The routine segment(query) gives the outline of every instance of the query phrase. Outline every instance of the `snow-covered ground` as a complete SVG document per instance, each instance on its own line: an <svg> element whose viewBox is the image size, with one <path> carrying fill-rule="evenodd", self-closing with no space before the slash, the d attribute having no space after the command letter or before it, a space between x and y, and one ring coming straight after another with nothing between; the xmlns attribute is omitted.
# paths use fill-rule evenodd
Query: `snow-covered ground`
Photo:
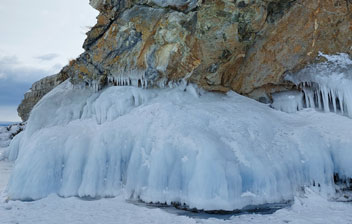
<svg viewBox="0 0 352 224"><path fill-rule="evenodd" d="M279 210L273 214L266 215L252 214L248 214L233 216L229 218L228 216L204 219L201 215L193 214L178 215L173 212L158 208L148 208L144 206L138 206L131 203L127 202L123 196L119 196L115 198L88 201L75 198L68 198L64 199L55 195L51 195L44 199L32 202L10 201L6 202L6 198L3 192L8 180L10 172L13 166L12 162L0 161L0 190L1 194L0 209L0 224L61 224L65 223L76 224L145 224L153 223L158 224L172 223L193 224L199 223L210 224L227 224L231 223L242 224L261 224L265 223L276 224L283 224L287 223L292 224L352 224L352 204L348 203L336 202L330 201L309 189L306 189L305 194L295 198L294 204L290 207Z"/></svg>

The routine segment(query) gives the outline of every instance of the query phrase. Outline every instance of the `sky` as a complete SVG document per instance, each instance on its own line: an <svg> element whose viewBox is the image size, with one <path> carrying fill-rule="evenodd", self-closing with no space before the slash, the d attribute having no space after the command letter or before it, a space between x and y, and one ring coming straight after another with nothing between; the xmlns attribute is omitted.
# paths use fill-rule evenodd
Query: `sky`
<svg viewBox="0 0 352 224"><path fill-rule="evenodd" d="M85 34L96 22L96 17L99 13L89 5L89 0L0 0L0 66L0 121L20 121L16 110L23 97L24 93L28 91L32 83L46 76L58 73L64 65L66 65L70 59L76 58L79 54L83 52L82 46L86 36Z"/></svg>

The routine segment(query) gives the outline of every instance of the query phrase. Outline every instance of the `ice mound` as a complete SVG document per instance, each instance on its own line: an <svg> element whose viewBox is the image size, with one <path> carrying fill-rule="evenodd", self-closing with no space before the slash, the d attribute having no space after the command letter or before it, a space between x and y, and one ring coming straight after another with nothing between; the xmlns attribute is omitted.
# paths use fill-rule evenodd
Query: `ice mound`
<svg viewBox="0 0 352 224"><path fill-rule="evenodd" d="M352 60L347 54L327 55L321 53L320 56L325 58L327 61L319 64L311 65L296 74L287 75L286 79L296 84L301 89L304 94L300 103L306 108L316 108L325 112L333 112L345 115L352 118ZM278 100L274 98L275 107L281 107L284 109L293 109L288 107L287 106L287 101L285 102ZM292 103L296 103L297 101L291 101ZM285 111L289 113L293 111ZM286 104L281 106L281 103Z"/></svg>
<svg viewBox="0 0 352 224"><path fill-rule="evenodd" d="M74 89L67 80L43 98L34 108L29 119L26 130L16 137L11 144L10 160L17 160L8 188L8 194L11 199L29 200L42 198L52 193L65 197L75 196L95 198L113 196L123 193L146 202L184 203L193 208L209 210L232 210L251 205L280 202L293 199L297 190L303 186L320 185L319 190L327 194L334 194L334 173L338 173L340 177L352 177L352 139L350 135L352 128L352 119L332 114L317 113L313 110L306 110L293 114L282 113L265 105L231 92L225 95L203 92L192 86L182 86L171 89L145 89L128 86L113 86L98 92L88 89Z"/></svg>

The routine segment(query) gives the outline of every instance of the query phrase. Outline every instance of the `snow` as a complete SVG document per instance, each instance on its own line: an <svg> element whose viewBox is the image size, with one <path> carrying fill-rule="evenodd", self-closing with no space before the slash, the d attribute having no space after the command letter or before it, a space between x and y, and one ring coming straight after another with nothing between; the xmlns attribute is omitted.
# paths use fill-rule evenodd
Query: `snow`
<svg viewBox="0 0 352 224"><path fill-rule="evenodd" d="M7 129L7 127L0 127L0 147L4 147L8 146L10 142L10 138L11 134Z"/></svg>
<svg viewBox="0 0 352 224"><path fill-rule="evenodd" d="M294 224L311 224L352 223L352 204L329 201L318 193L308 188L300 195L295 198L295 203L290 207L279 210L275 213L266 215L256 214L246 214L231 216L212 215L206 216L199 215L196 213L189 213L185 212L180 215L180 211L169 209L165 209L140 206L130 203L121 195L117 197L98 200L83 200L76 198L61 198L55 195L51 195L44 199L37 201L28 202L14 201L6 201L6 198L0 198L0 223L5 224L21 223L22 224L60 224L64 223L77 224L91 224L102 223L109 224L118 223L141 224L155 224L174 223L193 224L197 223L202 224L228 224L232 223L241 224L260 224L264 223L277 224L287 223ZM0 196L3 191L9 177L10 172L13 166L11 162L0 161Z"/></svg>
<svg viewBox="0 0 352 224"><path fill-rule="evenodd" d="M326 61L318 64L311 65L297 73L286 76L286 79L294 83L301 89L304 96L300 102L296 101L299 105L296 111L302 109L302 105L307 108L316 108L321 111L338 113L352 118L352 61L348 54L343 53L336 55L327 55L320 53L321 57L326 59ZM287 101L279 100L282 98L274 99L274 107L287 112L293 112L294 108L287 107Z"/></svg>
<svg viewBox="0 0 352 224"><path fill-rule="evenodd" d="M294 114L289 114L274 110L268 106L231 92L226 95L204 92L191 85L168 89L144 89L131 86L113 86L98 92L88 89L74 88L69 82L65 82L44 97L33 110L25 130L12 141L10 148L10 160L17 160L8 188L9 199L36 200L55 194L63 197L78 196L84 198L96 198L116 196L158 203L185 203L191 208L210 210L231 210L245 208L246 206L286 202L294 199L302 187L309 186L327 199L335 195L334 172L343 178L352 177L352 141L350 137L352 120L346 117L330 113L318 113L312 109L306 109ZM67 199L67 202L79 199Z"/></svg>
<svg viewBox="0 0 352 224"><path fill-rule="evenodd" d="M24 123L18 124L15 123L10 125L5 125L5 123L4 122L4 126L0 126L0 161L8 157L8 147L13 137L14 136L20 132L24 127Z"/></svg>

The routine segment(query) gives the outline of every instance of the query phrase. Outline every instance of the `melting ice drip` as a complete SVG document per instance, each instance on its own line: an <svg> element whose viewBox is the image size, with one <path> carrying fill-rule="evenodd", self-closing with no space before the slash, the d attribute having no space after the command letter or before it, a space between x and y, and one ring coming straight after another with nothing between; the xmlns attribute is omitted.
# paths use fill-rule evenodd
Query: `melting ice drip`
<svg viewBox="0 0 352 224"><path fill-rule="evenodd" d="M331 56L320 53L320 56L324 57L328 60L325 62L309 66L296 74L286 76L286 80L290 81L297 85L303 92L292 91L284 92L273 95L273 102L272 106L277 109L287 112L294 112L306 108L316 108L325 112L333 112L338 113L352 117L352 61L348 55L343 53Z"/></svg>

